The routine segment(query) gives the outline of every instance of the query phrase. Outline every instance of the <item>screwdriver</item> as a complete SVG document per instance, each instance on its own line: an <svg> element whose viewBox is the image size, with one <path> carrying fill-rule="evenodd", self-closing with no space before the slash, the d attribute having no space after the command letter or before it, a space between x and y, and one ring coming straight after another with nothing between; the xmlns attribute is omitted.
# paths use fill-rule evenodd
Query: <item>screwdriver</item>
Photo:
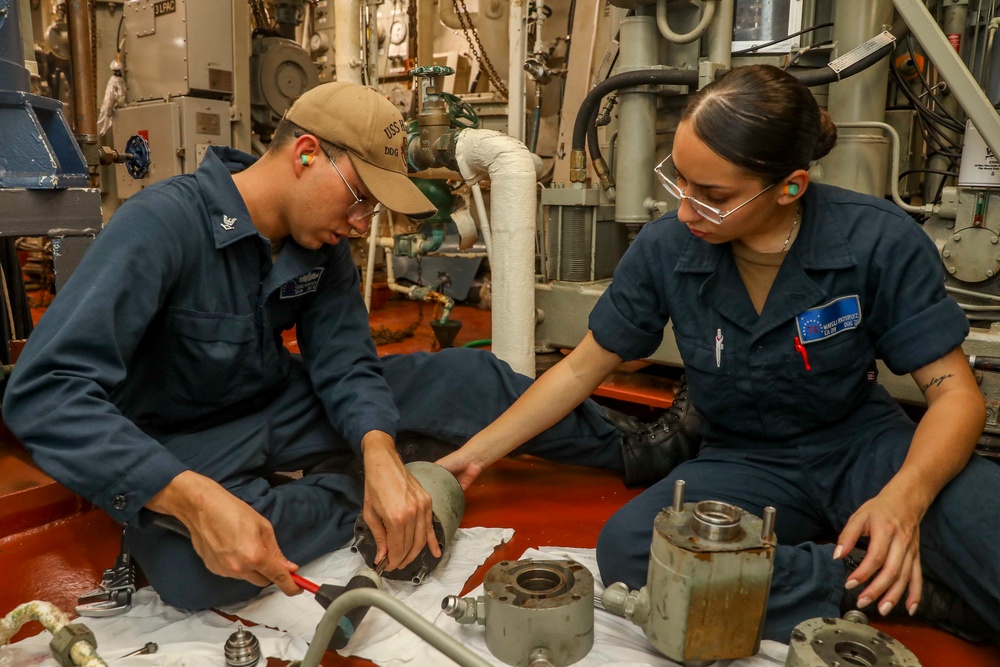
<svg viewBox="0 0 1000 667"><path fill-rule="evenodd" d="M338 597L348 591L360 588L370 588L381 589L380 573L384 570L387 559L383 559L374 570L364 567L357 571L346 586L341 586L329 584L318 585L295 573L291 574L292 579L301 588L314 595L317 602L325 609ZM344 617L340 619L328 646L328 650L339 650L346 646L370 608L364 606L354 608L346 613Z"/></svg>

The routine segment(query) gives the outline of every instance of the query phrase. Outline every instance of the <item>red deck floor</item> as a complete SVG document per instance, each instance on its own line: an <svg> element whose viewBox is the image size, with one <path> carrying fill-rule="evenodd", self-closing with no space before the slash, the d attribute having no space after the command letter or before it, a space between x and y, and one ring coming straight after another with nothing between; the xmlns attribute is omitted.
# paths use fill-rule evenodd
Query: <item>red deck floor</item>
<svg viewBox="0 0 1000 667"><path fill-rule="evenodd" d="M10 434L0 431L0 571L5 575L0 590L0 617L24 601L43 598L71 611L77 596L93 588L105 567L110 567L118 548L120 529L102 512L91 508L32 466ZM514 527L514 540L500 547L467 583L466 591L480 584L487 569L500 560L518 558L525 549L544 545L594 547L602 523L618 508L638 492L624 488L617 474L523 458L503 460L484 473L468 492L463 526ZM877 626L897 638L915 653L925 667L977 667L1000 666L1000 648L976 646L921 624L876 622ZM670 386L644 376L631 377L623 373L601 388L600 395L661 406L669 404ZM472 307L458 307L453 315L464 323L455 345L489 337L489 313ZM413 304L391 301L385 309L373 313L373 323L401 330L417 319ZM382 354L430 349L433 341L427 322L429 308L413 339L380 347ZM328 652L324 665L372 665L367 661L343 658ZM41 627L31 623L19 637L37 633Z"/></svg>

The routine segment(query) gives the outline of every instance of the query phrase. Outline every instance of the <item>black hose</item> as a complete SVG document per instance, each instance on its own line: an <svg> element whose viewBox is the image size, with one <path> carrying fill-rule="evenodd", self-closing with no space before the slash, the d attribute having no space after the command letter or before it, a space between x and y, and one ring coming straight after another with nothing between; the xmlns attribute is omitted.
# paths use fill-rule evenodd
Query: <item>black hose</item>
<svg viewBox="0 0 1000 667"><path fill-rule="evenodd" d="M571 147L573 151L582 150L589 144L591 160L596 161L602 157L597 139L596 118L602 99L612 92L624 88L645 85L677 85L696 86L698 82L698 72L693 70L665 69L651 69L626 72L609 77L597 85L587 94L580 107L574 124ZM895 42L884 46L839 73L827 67L789 72L808 87L823 85L845 79L866 69L891 53L895 47ZM899 40L909 34L909 28L898 15L890 31ZM715 77L722 76L727 70L720 70Z"/></svg>
<svg viewBox="0 0 1000 667"><path fill-rule="evenodd" d="M585 148L588 125L594 124L592 119L596 116L602 99L612 92L623 88L644 85L678 85L697 86L698 72L693 70L679 70L655 69L651 70L631 71L611 76L595 86L587 95L580 107L573 129L572 150L581 150Z"/></svg>
<svg viewBox="0 0 1000 667"><path fill-rule="evenodd" d="M897 40L890 43L873 52L861 60L842 71L838 73L827 67L795 72L791 72L801 82L808 87L823 85L842 80L859 73L893 52L898 41L910 33L909 27L898 15L890 30Z"/></svg>

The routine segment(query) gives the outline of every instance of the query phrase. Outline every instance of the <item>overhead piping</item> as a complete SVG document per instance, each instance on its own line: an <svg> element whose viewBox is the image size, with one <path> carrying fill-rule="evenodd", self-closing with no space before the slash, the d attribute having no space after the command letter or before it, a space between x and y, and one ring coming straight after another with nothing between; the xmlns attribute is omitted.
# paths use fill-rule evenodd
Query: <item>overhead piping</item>
<svg viewBox="0 0 1000 667"><path fill-rule="evenodd" d="M685 34L676 34L670 27L667 16L667 7L669 0L658 0L656 8L656 21L659 32L667 41L677 44L687 44L701 38L709 26L715 14L716 0L705 0L700 22L693 30Z"/></svg>

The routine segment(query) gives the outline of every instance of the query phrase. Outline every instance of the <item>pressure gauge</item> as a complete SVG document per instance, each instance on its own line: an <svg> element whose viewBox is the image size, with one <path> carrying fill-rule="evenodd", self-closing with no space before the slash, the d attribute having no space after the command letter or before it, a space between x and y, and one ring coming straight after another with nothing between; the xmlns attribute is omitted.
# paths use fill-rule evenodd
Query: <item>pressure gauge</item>
<svg viewBox="0 0 1000 667"><path fill-rule="evenodd" d="M400 44L406 40L407 34L407 26L405 22L397 20L398 21L393 22L390 28L390 41L394 44Z"/></svg>
<svg viewBox="0 0 1000 667"><path fill-rule="evenodd" d="M329 49L329 42L327 36L318 32L312 34L309 41L310 52L313 57L317 57L326 53Z"/></svg>

